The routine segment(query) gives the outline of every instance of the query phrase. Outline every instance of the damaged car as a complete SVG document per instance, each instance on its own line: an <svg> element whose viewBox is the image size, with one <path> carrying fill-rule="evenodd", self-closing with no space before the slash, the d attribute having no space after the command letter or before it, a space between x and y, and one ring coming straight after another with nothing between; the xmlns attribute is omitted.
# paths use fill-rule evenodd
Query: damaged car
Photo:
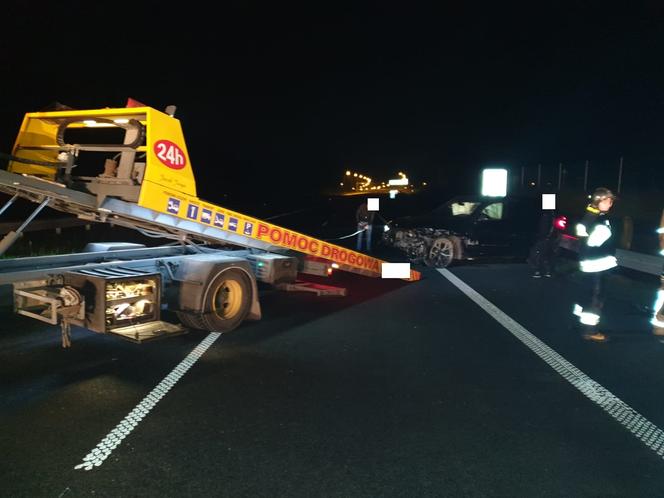
<svg viewBox="0 0 664 498"><path fill-rule="evenodd" d="M467 195L456 197L423 215L398 218L385 225L382 241L387 245L404 251L412 263L423 262L429 266L443 269L455 261L476 259L483 257L510 257L525 258L536 237L538 225L541 214L541 201L539 197L488 197Z"/></svg>

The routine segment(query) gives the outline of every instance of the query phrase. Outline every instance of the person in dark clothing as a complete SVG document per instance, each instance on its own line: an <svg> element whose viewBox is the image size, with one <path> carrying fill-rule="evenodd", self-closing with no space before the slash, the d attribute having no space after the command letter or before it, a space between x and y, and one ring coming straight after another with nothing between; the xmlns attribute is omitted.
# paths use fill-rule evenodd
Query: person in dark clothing
<svg viewBox="0 0 664 498"><path fill-rule="evenodd" d="M558 251L561 235L560 228L555 225L558 219L555 210L543 210L540 220L537 238L530 252L528 261L534 269L532 276L533 278L550 277L555 270L555 259Z"/></svg>
<svg viewBox="0 0 664 498"><path fill-rule="evenodd" d="M367 201L365 201L357 208L356 215L357 229L359 232L357 235L357 251L361 251L363 243L362 242L365 237L366 252L371 253L371 243L374 215L375 211L369 211Z"/></svg>
<svg viewBox="0 0 664 498"><path fill-rule="evenodd" d="M576 227L576 233L580 240L579 261L580 269L586 280L592 289L590 298L575 304L573 313L578 317L584 339L600 342L607 341L607 336L599 330L599 325L605 297L604 292L606 276L611 269L617 267L612 229L607 214L613 204L615 196L608 188L597 188L591 196L591 203L587 206L585 214L580 223Z"/></svg>

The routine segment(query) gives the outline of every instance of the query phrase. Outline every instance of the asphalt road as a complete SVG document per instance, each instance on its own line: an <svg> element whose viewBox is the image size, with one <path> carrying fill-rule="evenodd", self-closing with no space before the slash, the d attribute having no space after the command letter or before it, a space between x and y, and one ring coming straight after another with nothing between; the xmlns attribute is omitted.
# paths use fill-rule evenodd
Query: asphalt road
<svg viewBox="0 0 664 498"><path fill-rule="evenodd" d="M424 269L421 282L382 281L338 274L333 282L347 286L351 295L345 298L267 292L262 298L264 318L218 338L198 332L140 345L75 329L72 349L60 349L59 331L2 310L0 330L0 495L9 497L146 496L312 497L439 496L497 497L664 496L664 458L630 431L628 420L619 421L599 405L610 396L587 396L437 270ZM664 345L651 335L642 307L651 303L657 279L621 274L613 275L606 324L612 340L604 345L582 341L570 326L571 302L581 283L568 271L552 279L532 280L525 264L477 263L450 268L452 273L589 378L581 386L596 382L649 424L653 440L664 423ZM127 434L92 470L75 469L118 425ZM200 357L173 371L206 337L212 343ZM167 378L171 385L157 398L145 397ZM143 413L131 425L122 421L140 405Z"/></svg>

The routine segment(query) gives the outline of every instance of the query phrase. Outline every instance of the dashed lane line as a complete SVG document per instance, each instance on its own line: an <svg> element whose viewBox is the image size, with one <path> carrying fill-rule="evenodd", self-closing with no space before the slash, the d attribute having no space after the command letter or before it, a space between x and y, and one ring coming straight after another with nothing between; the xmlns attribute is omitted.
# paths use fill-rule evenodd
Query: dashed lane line
<svg viewBox="0 0 664 498"><path fill-rule="evenodd" d="M592 401L598 405L618 422L630 431L633 435L664 459L664 432L654 424L608 390L582 372L539 339L447 269L437 269L441 274L543 360L566 380Z"/></svg>
<svg viewBox="0 0 664 498"><path fill-rule="evenodd" d="M221 335L220 333L212 332L173 369L122 421L91 451L84 457L82 462L74 467L76 469L91 470L95 467L99 467L112 452L138 425L167 393Z"/></svg>

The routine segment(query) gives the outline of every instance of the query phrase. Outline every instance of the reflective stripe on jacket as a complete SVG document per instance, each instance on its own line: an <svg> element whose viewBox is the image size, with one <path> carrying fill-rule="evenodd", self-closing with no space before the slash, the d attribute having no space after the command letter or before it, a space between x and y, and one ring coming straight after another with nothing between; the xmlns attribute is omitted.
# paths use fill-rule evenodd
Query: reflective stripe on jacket
<svg viewBox="0 0 664 498"><path fill-rule="evenodd" d="M580 269L584 272L599 272L608 270L618 265L615 256L615 249L611 225L606 215L592 206L588 206L585 215L581 221L576 227L576 233L581 239L581 246L579 255Z"/></svg>

